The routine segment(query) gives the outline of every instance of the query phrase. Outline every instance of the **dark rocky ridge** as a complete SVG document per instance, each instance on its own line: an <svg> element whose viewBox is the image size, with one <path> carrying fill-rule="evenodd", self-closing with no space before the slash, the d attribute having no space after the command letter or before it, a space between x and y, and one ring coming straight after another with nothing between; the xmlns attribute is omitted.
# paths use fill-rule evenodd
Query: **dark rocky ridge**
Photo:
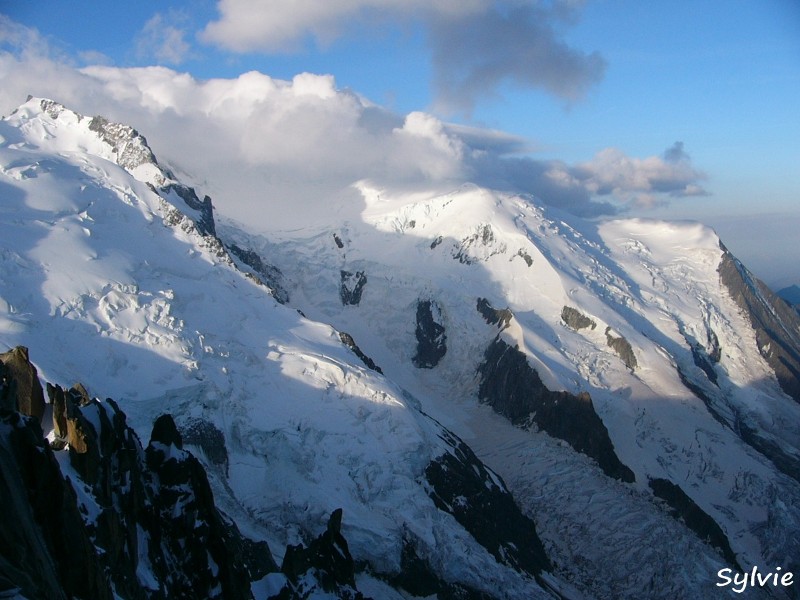
<svg viewBox="0 0 800 600"><path fill-rule="evenodd" d="M413 542L404 540L401 558L401 573L387 580L393 587L402 589L415 597L422 597L426 598L434 596L440 600L496 600L495 597L460 583L443 581L434 571L427 560L419 556Z"/></svg>
<svg viewBox="0 0 800 600"><path fill-rule="evenodd" d="M425 476L431 487L430 495L439 509L452 514L461 525L500 562L522 572L535 576L551 567L533 521L522 513L500 477L489 470L463 441L449 431L442 429L441 437L451 449L427 465Z"/></svg>
<svg viewBox="0 0 800 600"><path fill-rule="evenodd" d="M668 480L658 478L649 480L648 484L655 496L664 500L670 508L670 514L677 519L682 520L688 528L695 532L701 540L718 549L730 565L739 571L743 571L737 561L736 556L731 547L728 539L724 532L714 519L699 507L679 486Z"/></svg>
<svg viewBox="0 0 800 600"><path fill-rule="evenodd" d="M697 379L693 378L682 368L678 368L678 374L683 384L698 397L702 400L710 414L720 423L733 431L746 443L768 459L779 471L800 482L800 457L797 453L783 448L770 432L762 430L754 424L736 407L726 403L721 391L716 387L709 388L707 383L705 387ZM709 379L709 383L717 384Z"/></svg>
<svg viewBox="0 0 800 600"><path fill-rule="evenodd" d="M524 353L508 344L498 335L487 349L478 371L480 377L479 398L516 425L524 427L534 424L549 435L566 441L576 450L596 460L601 469L608 475L626 482L634 482L634 473L618 459L604 423L595 412L590 395L584 392L576 396L565 391L555 392L546 388L535 369L531 367Z"/></svg>
<svg viewBox="0 0 800 600"><path fill-rule="evenodd" d="M487 323L491 325L496 325L501 330L507 328L513 318L513 313L508 308L504 309L495 309L486 298L479 298L477 301L477 309Z"/></svg>
<svg viewBox="0 0 800 600"><path fill-rule="evenodd" d="M285 286L283 273L278 268L263 261L260 255L252 250L243 248L235 244L231 244L227 247L231 254L253 270L264 284L272 290L273 296L280 304L287 304L290 300L290 296Z"/></svg>
<svg viewBox="0 0 800 600"><path fill-rule="evenodd" d="M355 578L355 565L346 540L341 533L342 509L337 509L330 516L326 531L311 542L307 549L301 544L288 546L280 569L287 579L286 583L279 593L271 598L277 600L299 599L307 598L320 588L325 592L343 600L366 600L356 587Z"/></svg>
<svg viewBox="0 0 800 600"><path fill-rule="evenodd" d="M72 485L62 477L58 464L44 437L38 420L15 411L3 411L0 415L0 491L3 502L3 510L0 516L0 595L10 590L17 590L22 597L33 598L62 599L77 597L109 600L113 598L108 580L78 508L78 500Z"/></svg>
<svg viewBox="0 0 800 600"><path fill-rule="evenodd" d="M152 151L149 147L145 138L130 126L118 123L112 122L101 116L94 116L89 123L89 129L97 134L100 139L111 147L116 157L117 164L126 169L131 170L146 163L158 164ZM44 99L41 104L44 110L46 102L50 107L49 114L53 116L53 106L58 104ZM63 106L57 105L63 110Z"/></svg>
<svg viewBox="0 0 800 600"><path fill-rule="evenodd" d="M0 519L0 594L12 589L29 598L79 598L153 600L172 598L250 598L250 582L279 571L266 544L246 539L225 515L217 510L204 468L183 446L188 442L201 449L213 466L227 466L224 434L211 423L195 419L178 427L169 414L155 420L149 444L144 449L114 400L94 400L80 383L68 390L48 383L47 390L53 409L55 441L48 445L37 419L9 409L0 410L0 487L5 509ZM436 507L450 514L499 561L533 578L550 566L532 521L522 514L500 478L485 467L462 441L442 428L448 451L427 466L425 478ZM277 598L302 599L319 592L351 600L364 598L355 587L356 566L341 532L341 511L334 511L326 531L307 546L289 547L281 571L286 581ZM431 564L417 553L414 539L405 541L400 573L374 574L391 585L410 590L433 590L439 598L484 600L502 596L441 579ZM1 362L4 376L0 393L21 389ZM14 356L28 356L18 348Z"/></svg>
<svg viewBox="0 0 800 600"><path fill-rule="evenodd" d="M718 376L715 369L715 365L720 361L721 355L721 350L717 335L710 329L707 330L707 340L705 345L687 337L687 342L690 345L694 364L704 372L711 383L718 386Z"/></svg>
<svg viewBox="0 0 800 600"><path fill-rule="evenodd" d="M756 340L759 350L775 373L778 381L784 392L800 403L800 316L765 285L757 279L721 244L723 255L718 270L721 281L735 301L748 317L756 334Z"/></svg>
<svg viewBox="0 0 800 600"><path fill-rule="evenodd" d="M355 355L364 363L364 365L378 373L383 374L382 369L378 366L375 363L371 358L364 353L356 343L351 335L345 332L339 332L339 336L342 343L352 350Z"/></svg>
<svg viewBox="0 0 800 600"><path fill-rule="evenodd" d="M18 411L29 416L33 416L41 422L45 409L44 394L39 380L37 371L29 359L28 347L18 346L0 355L0 409L12 411Z"/></svg>
<svg viewBox="0 0 800 600"><path fill-rule="evenodd" d="M199 213L199 217L194 220L197 229L201 235L208 235L216 237L216 225L214 219L212 202L210 197L206 195L201 201L193 188L177 183L172 183L160 188L166 194L173 192L181 198L189 208Z"/></svg>
<svg viewBox="0 0 800 600"><path fill-rule="evenodd" d="M144 450L116 402L92 400L81 385L68 390L48 384L57 439L51 447L44 438L38 419L5 409L0 416L0 446L4 510L0 522L0 590L16 589L29 598L165 599L170 598L250 598L249 581L276 569L266 544L247 541L216 508L204 469L194 457L182 448L182 441L170 416L162 416L155 424L152 442ZM65 478L58 463L67 461L72 473ZM5 387L19 387L6 371Z"/></svg>
<svg viewBox="0 0 800 600"><path fill-rule="evenodd" d="M435 302L430 300L419 300L417 304L415 333L417 341L416 353L412 358L412 363L419 368L434 368L447 352L446 342L447 338L444 325L436 320L434 313L441 316L441 310Z"/></svg>

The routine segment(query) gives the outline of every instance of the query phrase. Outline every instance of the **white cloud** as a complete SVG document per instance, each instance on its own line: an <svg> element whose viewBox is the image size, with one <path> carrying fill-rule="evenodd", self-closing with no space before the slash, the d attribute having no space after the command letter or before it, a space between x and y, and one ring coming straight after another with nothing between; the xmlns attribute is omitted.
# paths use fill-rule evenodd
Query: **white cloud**
<svg viewBox="0 0 800 600"><path fill-rule="evenodd" d="M190 177L224 214L251 224L261 221L272 226L296 226L312 217L323 222L333 213L357 220L364 203L351 184L367 179L383 186L454 186L466 181L535 195L543 201L584 216L611 213L625 205L700 194L703 174L696 170L679 143L660 156L635 158L613 149L603 150L590 161L577 165L519 157L525 141L501 132L451 125L421 111L399 116L350 92L338 90L333 76L303 73L286 82L253 71L232 79L200 80L164 67L126 69L104 66L77 69L52 57L34 32L16 29L17 52L0 51L0 108L6 115L30 94L54 99L86 115L100 114L132 125L144 134L161 161Z"/></svg>
<svg viewBox="0 0 800 600"><path fill-rule="evenodd" d="M607 148L600 151L589 161L574 165L555 160L538 160L528 157L520 158L499 153L473 153L470 157L471 177L480 184L531 194L551 205L588 217L615 213L631 208L649 208L667 203L670 198L704 196L708 194L701 184L707 176L692 165L690 158L683 150L683 143L677 142L661 156L631 157L617 148Z"/></svg>
<svg viewBox="0 0 800 600"><path fill-rule="evenodd" d="M256 51L277 52L297 49L309 35L325 46L344 33L348 25L358 20L362 25L394 19L410 19L433 13L448 15L461 15L479 11L491 3L487 0L296 0L289 3L282 0L218 0L219 19L208 24L201 34L202 40L239 53Z"/></svg>
<svg viewBox="0 0 800 600"><path fill-rule="evenodd" d="M145 59L156 59L159 63L177 66L183 63L189 55L191 48L190 44L186 41L186 32L183 26L187 21L186 16L179 12L171 11L166 14L158 13L148 20L137 36L135 44L137 57Z"/></svg>
<svg viewBox="0 0 800 600"><path fill-rule="evenodd" d="M501 84L510 82L520 87L540 88L568 101L574 101L583 97L589 88L603 77L606 62L596 53L586 54L572 48L565 42L560 29L576 20L582 2L555 0L540 3L520 0L296 0L290 3L280 0L218 0L219 19L208 24L199 36L201 40L238 53L297 51L310 37L323 46L344 35L360 35L382 25L415 22L424 24L432 56L434 78L433 85L439 109L469 112L476 102L497 92Z"/></svg>
<svg viewBox="0 0 800 600"><path fill-rule="evenodd" d="M683 143L677 142L661 156L652 156L641 159L626 156L622 151L611 147L600 152L590 161L577 166L576 172L592 194L604 196L613 195L618 198L623 198L642 206L651 206L658 202L660 197L664 194L674 197L682 197L707 195L698 182L705 179L705 175L693 167L689 158L683 151Z"/></svg>

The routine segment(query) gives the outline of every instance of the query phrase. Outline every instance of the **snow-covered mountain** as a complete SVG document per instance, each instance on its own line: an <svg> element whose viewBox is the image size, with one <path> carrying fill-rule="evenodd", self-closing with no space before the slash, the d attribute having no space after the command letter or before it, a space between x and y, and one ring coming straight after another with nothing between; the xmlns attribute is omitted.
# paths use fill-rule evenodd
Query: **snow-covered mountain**
<svg viewBox="0 0 800 600"><path fill-rule="evenodd" d="M362 180L356 186L365 207L358 218L286 231L255 231L232 220L158 162L143 137L127 126L77 114L54 102L33 98L0 123L0 351L25 346L43 381L66 386L81 381L92 396L113 398L141 439L148 439L158 416L171 414L184 447L203 463L222 520L236 523L241 539L267 544L283 575L249 567L254 597L265 598L281 589L344 596L355 591L377 598L537 598L704 598L733 592L716 586L719 569L800 572L800 320L727 252L713 231L698 224L634 220L585 222L526 198L465 184L457 189L403 192ZM287 545L310 544L325 530L334 548L342 535L354 566L353 584L333 588ZM160 584L159 571L143 563L132 571L153 598ZM747 589L745 597L798 597L793 588ZM57 443L58 433L45 415L41 425ZM79 476L58 459L74 487ZM173 447L156 437L154 448Z"/></svg>

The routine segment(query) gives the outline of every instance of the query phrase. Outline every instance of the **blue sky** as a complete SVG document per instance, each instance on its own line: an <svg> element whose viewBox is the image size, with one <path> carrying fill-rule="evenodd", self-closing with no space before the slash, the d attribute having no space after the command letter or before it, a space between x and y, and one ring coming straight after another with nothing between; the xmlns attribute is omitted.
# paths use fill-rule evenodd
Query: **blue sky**
<svg viewBox="0 0 800 600"><path fill-rule="evenodd" d="M629 170L656 168L668 149L681 148L682 173L669 172L677 181L652 183L662 175L652 175L648 189L627 186L618 179L591 183L600 200L645 216L700 219L716 227L727 243L764 279L776 286L800 281L800 251L791 234L800 226L800 4L794 0L756 0L645 2L638 0L604 0L537 2L530 0L301 0L141 1L132 3L44 0L35 3L0 0L0 12L14 23L36 32L50 55L75 67L99 63L122 68L161 64L199 79L234 78L252 69L286 81L302 72L334 75L338 89L350 90L399 115L421 110L447 122L500 130L514 136L516 153L541 161L559 161L572 176L589 164L594 170L627 160Z"/></svg>

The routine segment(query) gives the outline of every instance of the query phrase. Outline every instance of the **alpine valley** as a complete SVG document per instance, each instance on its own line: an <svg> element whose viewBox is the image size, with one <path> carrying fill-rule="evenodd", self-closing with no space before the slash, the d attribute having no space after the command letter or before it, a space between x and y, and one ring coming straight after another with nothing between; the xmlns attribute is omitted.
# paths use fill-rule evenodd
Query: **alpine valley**
<svg viewBox="0 0 800 600"><path fill-rule="evenodd" d="M0 465L3 505L0 521L0 598L296 598L455 599L800 597L800 586L750 586L741 593L719 586L718 573L800 572L800 317L734 258L712 230L699 224L630 219L586 221L526 197L473 185L394 187L361 179L337 218L309 218L302 227L255 227L225 217L196 179L180 178L134 128L96 116L82 116L51 100L32 98L0 123ZM302 213L276 198L273 210Z"/></svg>

